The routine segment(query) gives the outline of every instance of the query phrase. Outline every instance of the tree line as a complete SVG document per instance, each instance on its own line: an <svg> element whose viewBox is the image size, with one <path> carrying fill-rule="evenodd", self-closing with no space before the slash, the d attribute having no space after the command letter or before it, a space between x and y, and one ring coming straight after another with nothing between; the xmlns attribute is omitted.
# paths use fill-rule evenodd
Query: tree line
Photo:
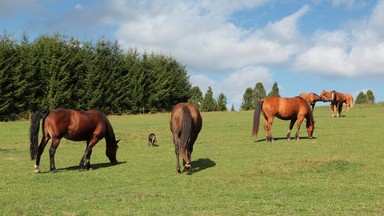
<svg viewBox="0 0 384 216"><path fill-rule="evenodd" d="M175 104L189 101L195 104L204 111L226 110L226 98L222 93L217 100L213 99L212 88L203 97L199 87L192 87L185 66L180 64L176 59L162 54L148 53L141 54L135 49L123 50L117 42L113 42L103 38L94 43L90 42L81 42L74 38L59 34L49 35L43 35L31 42L25 33L19 41L9 34L3 33L0 38L0 121L11 120L22 117L28 118L31 113L42 108L64 108L81 110L98 109L107 114L130 114L154 112L170 111Z"/></svg>
<svg viewBox="0 0 384 216"><path fill-rule="evenodd" d="M0 120L9 120L35 111L41 108L68 108L82 110L97 108L108 114L151 112L170 110L176 103L189 100L191 87L186 68L171 57L160 54L148 53L141 54L135 49L130 49L126 52L121 49L118 43L103 39L94 44L90 42L80 42L74 38L69 38L63 35L56 34L52 36L42 35L31 43L25 34L19 41L14 39L11 35L3 34L0 38Z"/></svg>

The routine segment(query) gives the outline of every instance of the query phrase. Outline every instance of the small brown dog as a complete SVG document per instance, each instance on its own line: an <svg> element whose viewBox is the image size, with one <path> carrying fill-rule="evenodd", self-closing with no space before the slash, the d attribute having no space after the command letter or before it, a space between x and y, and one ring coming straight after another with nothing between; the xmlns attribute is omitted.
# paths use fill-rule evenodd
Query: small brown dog
<svg viewBox="0 0 384 216"><path fill-rule="evenodd" d="M150 133L148 137L148 142L149 146L155 147L153 146L159 146L156 144L157 140L156 135L154 133Z"/></svg>

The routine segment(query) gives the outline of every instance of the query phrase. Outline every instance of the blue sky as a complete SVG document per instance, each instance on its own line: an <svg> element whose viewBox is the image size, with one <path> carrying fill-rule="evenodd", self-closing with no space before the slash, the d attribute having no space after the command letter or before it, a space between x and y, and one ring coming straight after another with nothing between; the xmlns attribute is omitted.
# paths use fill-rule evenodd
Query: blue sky
<svg viewBox="0 0 384 216"><path fill-rule="evenodd" d="M224 92L229 107L234 103L236 110L240 106L243 94L248 87L254 87L257 82L262 82L269 92L273 83L277 81L282 96L291 97L298 95L302 92L314 92L319 94L323 90L335 90L356 96L359 91L373 90L377 101L384 101L384 0L310 0L306 1L296 0L281 1L277 0L214 0L210 1L198 0L185 1L175 0L93 0L16 0L10 1L0 0L0 29L18 38L25 32L32 40L43 34L60 33L76 37L82 41L95 41L104 37L117 42L125 49L136 48L142 52L156 52L172 56L187 67L192 85L198 85L204 94L210 85L215 96Z"/></svg>

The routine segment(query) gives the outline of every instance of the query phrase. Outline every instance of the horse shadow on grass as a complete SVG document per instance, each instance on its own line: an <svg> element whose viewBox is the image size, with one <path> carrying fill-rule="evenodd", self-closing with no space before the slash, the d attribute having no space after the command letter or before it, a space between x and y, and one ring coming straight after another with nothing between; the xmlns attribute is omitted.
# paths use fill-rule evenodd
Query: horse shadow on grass
<svg viewBox="0 0 384 216"><path fill-rule="evenodd" d="M210 159L208 158L201 158L199 159L191 162L192 169L186 174L191 175L197 172L199 172L206 169L216 166L216 163Z"/></svg>
<svg viewBox="0 0 384 216"><path fill-rule="evenodd" d="M286 140L288 139L285 137L274 137L274 139L273 137L274 141L282 140L291 141L293 141L291 142L295 141L297 140L293 137L292 136L290 140ZM266 138L264 138L260 139L253 142L265 142L266 140ZM299 139L302 140L310 140L309 137L300 137L299 135ZM317 137L312 137L312 140L317 139Z"/></svg>
<svg viewBox="0 0 384 216"><path fill-rule="evenodd" d="M96 170L101 168L105 168L115 166L117 166L128 162L124 161L120 161L116 164L112 164L108 162L104 163L99 163L91 164L91 170ZM61 171L66 171L79 170L79 166L77 164L76 166L72 166L63 168L59 168L56 170ZM86 169L83 171L87 171Z"/></svg>

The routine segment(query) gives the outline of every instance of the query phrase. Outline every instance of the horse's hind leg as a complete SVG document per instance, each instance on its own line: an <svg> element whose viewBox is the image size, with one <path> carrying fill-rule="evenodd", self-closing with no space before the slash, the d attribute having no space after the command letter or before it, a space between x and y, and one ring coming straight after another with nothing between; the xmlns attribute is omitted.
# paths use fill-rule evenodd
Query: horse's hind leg
<svg viewBox="0 0 384 216"><path fill-rule="evenodd" d="M292 119L290 122L289 129L287 135L287 140L290 140L291 131L296 121L296 119Z"/></svg>
<svg viewBox="0 0 384 216"><path fill-rule="evenodd" d="M273 121L274 120L266 120L264 126L264 127L266 134L266 140L272 142L274 141L273 136L272 138L271 128Z"/></svg>
<svg viewBox="0 0 384 216"><path fill-rule="evenodd" d="M175 149L176 163L176 171L177 173L181 173L180 167L179 156L180 152L179 145L180 141L178 136L177 134L173 134L173 141Z"/></svg>
<svg viewBox="0 0 384 216"><path fill-rule="evenodd" d="M52 142L51 146L49 150L50 158L50 170L54 172L57 172L55 165L55 163L54 156L57 148L60 142L60 139L56 138L52 138Z"/></svg>
<svg viewBox="0 0 384 216"><path fill-rule="evenodd" d="M38 147L38 149L37 154L35 167L34 171L35 173L39 173L41 172L40 165L41 156L44 151L44 149L46 146L50 138L48 135L44 135L46 136L43 136L41 141Z"/></svg>

